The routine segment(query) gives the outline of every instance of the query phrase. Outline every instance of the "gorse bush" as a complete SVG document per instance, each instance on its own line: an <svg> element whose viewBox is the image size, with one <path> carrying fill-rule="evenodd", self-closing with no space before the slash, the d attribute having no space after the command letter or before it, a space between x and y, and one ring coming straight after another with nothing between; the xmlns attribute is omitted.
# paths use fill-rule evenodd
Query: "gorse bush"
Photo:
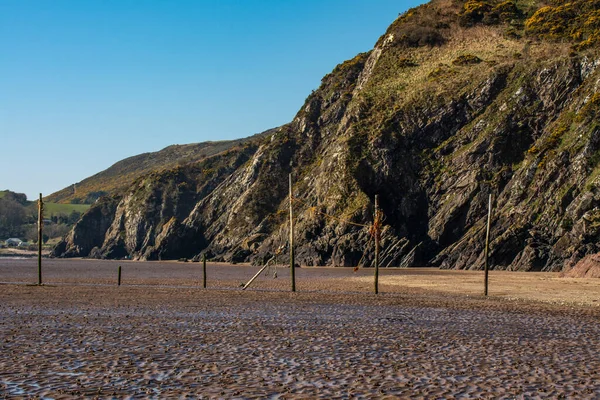
<svg viewBox="0 0 600 400"><path fill-rule="evenodd" d="M454 60L452 61L453 65L463 66L468 65L478 64L482 62L482 60L478 57L474 55L470 54L466 54L458 57Z"/></svg>
<svg viewBox="0 0 600 400"><path fill-rule="evenodd" d="M414 48L430 46L441 46L446 42L445 33L449 29L453 19L453 13L445 13L439 9L431 10L431 4L426 4L409 10L394 21L386 33L377 41L377 47L389 43L394 46L404 48Z"/></svg>
<svg viewBox="0 0 600 400"><path fill-rule="evenodd" d="M539 9L526 21L525 25L527 33L540 38L554 40L567 40L575 42L574 46L578 49L583 49L599 43L600 39L600 0L576 0L567 2L560 1L554 1L552 5L546 6Z"/></svg>
<svg viewBox="0 0 600 400"><path fill-rule="evenodd" d="M502 23L509 23L523 18L523 12L520 10L515 1L510 0L498 3L496 2L469 0L464 5L459 21L462 26L472 26L478 23L483 23L489 25L494 25Z"/></svg>
<svg viewBox="0 0 600 400"><path fill-rule="evenodd" d="M402 35L398 38L398 42L407 47L414 47L435 46L442 45L445 41L444 37L436 28L427 26L415 26L402 33Z"/></svg>
<svg viewBox="0 0 600 400"><path fill-rule="evenodd" d="M487 13L489 13L492 9L492 5L489 3L484 1L480 1L468 0L464 5L464 9L460 16L460 21L461 25L466 26L471 26L479 22L482 22Z"/></svg>
<svg viewBox="0 0 600 400"><path fill-rule="evenodd" d="M419 64L413 60L409 58L400 58L397 63L399 67L404 68L417 67Z"/></svg>
<svg viewBox="0 0 600 400"><path fill-rule="evenodd" d="M428 75L429 80L431 81L435 81L444 78L446 78L456 73L456 71L451 68L447 65L443 64L440 64L437 68L433 69Z"/></svg>
<svg viewBox="0 0 600 400"><path fill-rule="evenodd" d="M576 121L579 122L589 121L597 119L600 117L600 94L594 93L587 102L581 109L576 118Z"/></svg>

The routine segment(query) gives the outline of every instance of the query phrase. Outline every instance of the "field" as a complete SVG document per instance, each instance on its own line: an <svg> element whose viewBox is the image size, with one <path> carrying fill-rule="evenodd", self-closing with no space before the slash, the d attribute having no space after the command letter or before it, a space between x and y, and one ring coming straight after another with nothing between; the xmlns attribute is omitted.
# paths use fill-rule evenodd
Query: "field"
<svg viewBox="0 0 600 400"><path fill-rule="evenodd" d="M81 213L87 211L90 207L90 205L84 204L62 204L56 203L44 202L44 216L48 217L54 214L55 215L61 214L68 215L74 211ZM37 203L34 202L33 207L37 207Z"/></svg>
<svg viewBox="0 0 600 400"><path fill-rule="evenodd" d="M48 202L44 202L45 212L46 216L61 214L68 215L72 212L75 211L82 213L89 209L90 205L88 204L63 204ZM29 208L37 215L37 200L32 200L27 202ZM7 195L8 191L0 191L0 200Z"/></svg>
<svg viewBox="0 0 600 400"><path fill-rule="evenodd" d="M55 398L98 397L172 398L186 396L214 398L558 398L597 398L600 394L600 280L559 279L556 274L490 273L490 298L481 297L481 273L424 269L382 270L380 295L372 294L372 269L297 268L297 293L289 293L289 269L280 268L260 278L245 292L238 287L257 271L257 267L208 264L208 289L202 289L201 263L155 263L84 260L44 260L44 287L26 285L37 280L35 260L0 259L0 347L0 392L10 397L38 396ZM123 267L122 286L116 286L118 265Z"/></svg>

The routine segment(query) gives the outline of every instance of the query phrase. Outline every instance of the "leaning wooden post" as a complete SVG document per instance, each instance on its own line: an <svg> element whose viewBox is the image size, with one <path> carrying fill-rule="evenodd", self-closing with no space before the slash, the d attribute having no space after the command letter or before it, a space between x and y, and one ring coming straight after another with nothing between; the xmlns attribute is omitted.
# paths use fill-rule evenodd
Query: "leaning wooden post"
<svg viewBox="0 0 600 400"><path fill-rule="evenodd" d="M289 240L290 244L290 260L291 282L291 288L292 292L296 292L295 277L295 271L294 248L294 241L293 218L293 200L292 179L292 175L290 172L289 177L289 206L290 228L290 236Z"/></svg>
<svg viewBox="0 0 600 400"><path fill-rule="evenodd" d="M488 213L486 234L484 256L484 296L488 296L488 291L489 269L488 263L489 247L489 243L490 229L492 209L492 194L489 195L488 209Z"/></svg>
<svg viewBox="0 0 600 400"><path fill-rule="evenodd" d="M375 246L375 261L374 284L374 288L375 294L378 294L378 289L379 267L379 260L380 242L379 244L380 236L380 223L379 200L378 195L375 195L375 203L374 224Z"/></svg>
<svg viewBox="0 0 600 400"><path fill-rule="evenodd" d="M122 272L122 268L120 265L118 268L118 286L121 286L121 280Z"/></svg>
<svg viewBox="0 0 600 400"><path fill-rule="evenodd" d="M42 285L42 249L43 233L42 235L43 227L43 204L42 195L40 192L38 203L38 285Z"/></svg>
<svg viewBox="0 0 600 400"><path fill-rule="evenodd" d="M207 283L206 266L206 253L204 253L203 256L203 288L205 288L207 287Z"/></svg>

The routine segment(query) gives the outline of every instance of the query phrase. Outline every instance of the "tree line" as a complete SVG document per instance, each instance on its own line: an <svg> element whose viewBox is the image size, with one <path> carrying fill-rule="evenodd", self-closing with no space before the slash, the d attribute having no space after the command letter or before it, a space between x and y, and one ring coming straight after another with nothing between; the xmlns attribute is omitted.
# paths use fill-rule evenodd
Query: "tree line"
<svg viewBox="0 0 600 400"><path fill-rule="evenodd" d="M13 237L28 241L37 241L37 203L28 201L26 195L5 190L0 198L0 240L5 240ZM75 210L66 215L62 213L49 215L43 217L51 222L44 227L44 241L54 237L61 237L65 235L75 223L79 220L81 213Z"/></svg>

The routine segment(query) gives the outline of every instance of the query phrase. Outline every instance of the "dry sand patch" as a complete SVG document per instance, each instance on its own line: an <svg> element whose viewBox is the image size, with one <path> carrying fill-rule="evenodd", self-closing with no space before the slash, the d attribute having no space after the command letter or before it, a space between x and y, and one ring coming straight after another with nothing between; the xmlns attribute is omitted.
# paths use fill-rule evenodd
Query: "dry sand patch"
<svg viewBox="0 0 600 400"><path fill-rule="evenodd" d="M518 300L539 301L551 303L581 305L596 307L600 307L600 279L584 278L570 278L560 277L560 273L533 273L497 271L491 271L489 277L489 296L512 300ZM380 283L385 290L397 292L405 288L416 288L459 295L480 296L483 292L483 273L476 271L442 271L426 269L401 270L397 273L383 274L380 278ZM366 283L373 279L368 277L358 277L353 279Z"/></svg>

